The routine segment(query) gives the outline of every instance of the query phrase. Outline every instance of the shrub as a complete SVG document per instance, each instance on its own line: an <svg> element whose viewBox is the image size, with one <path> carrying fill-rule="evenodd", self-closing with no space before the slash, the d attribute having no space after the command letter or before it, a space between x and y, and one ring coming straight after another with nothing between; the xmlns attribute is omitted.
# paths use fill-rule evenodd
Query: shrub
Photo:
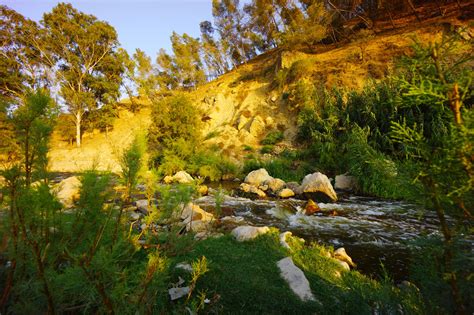
<svg viewBox="0 0 474 315"><path fill-rule="evenodd" d="M284 135L283 132L279 131L271 131L273 132L269 132L261 142L261 144L266 145L274 145L280 142L284 139Z"/></svg>

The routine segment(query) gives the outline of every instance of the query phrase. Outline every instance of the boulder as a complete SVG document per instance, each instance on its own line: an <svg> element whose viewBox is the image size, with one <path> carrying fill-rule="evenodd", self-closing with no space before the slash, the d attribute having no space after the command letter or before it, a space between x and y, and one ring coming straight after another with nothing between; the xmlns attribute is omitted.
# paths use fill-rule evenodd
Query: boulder
<svg viewBox="0 0 474 315"><path fill-rule="evenodd" d="M255 170L251 172L245 177L244 182L244 183L257 187L264 184L265 182L273 179L264 168L260 168L262 169Z"/></svg>
<svg viewBox="0 0 474 315"><path fill-rule="evenodd" d="M342 248L338 248L335 252L334 250L334 258L347 264L352 267L355 267L356 265L352 260L350 256L348 255L343 247L340 247Z"/></svg>
<svg viewBox="0 0 474 315"><path fill-rule="evenodd" d="M58 199L66 208L70 208L74 206L74 202L78 200L80 196L81 183L77 176L72 176L61 181L54 190Z"/></svg>
<svg viewBox="0 0 474 315"><path fill-rule="evenodd" d="M198 188L198 193L202 196L204 196L208 195L209 191L209 190L208 186L204 185L200 185Z"/></svg>
<svg viewBox="0 0 474 315"><path fill-rule="evenodd" d="M194 180L191 175L184 171L180 171L175 174L176 175L171 176L167 176L162 180L167 184L173 183L188 184L193 183Z"/></svg>
<svg viewBox="0 0 474 315"><path fill-rule="evenodd" d="M335 178L335 183L334 187L335 189L346 190L351 191L355 189L357 182L355 177L346 175L342 175L337 175Z"/></svg>
<svg viewBox="0 0 474 315"><path fill-rule="evenodd" d="M292 189L287 188L282 189L278 194L278 197L283 198L289 198L294 196L295 194Z"/></svg>
<svg viewBox="0 0 474 315"><path fill-rule="evenodd" d="M135 204L138 210L144 214L148 214L149 206L148 200L146 199L141 199L143 200L139 200L135 201Z"/></svg>
<svg viewBox="0 0 474 315"><path fill-rule="evenodd" d="M239 187L241 191L247 194L256 195L260 198L265 198L266 196L265 192L258 188L252 185L250 185L245 183L241 183L240 187Z"/></svg>
<svg viewBox="0 0 474 315"><path fill-rule="evenodd" d="M279 191L283 189L286 185L286 183L282 180L278 178L272 178L264 182L264 185L268 186L269 190L275 194Z"/></svg>
<svg viewBox="0 0 474 315"><path fill-rule="evenodd" d="M287 237L292 235L292 232L287 231L280 234L280 245L285 248L289 250L291 250L291 248L287 242L287 240L286 242Z"/></svg>
<svg viewBox="0 0 474 315"><path fill-rule="evenodd" d="M337 260L335 260L338 265L341 266L344 271L350 271L350 267L348 263L344 261L342 261L335 259Z"/></svg>
<svg viewBox="0 0 474 315"><path fill-rule="evenodd" d="M302 190L300 184L296 182L289 182L287 183L286 184L286 188L290 189L296 194L294 195L298 195L302 194Z"/></svg>
<svg viewBox="0 0 474 315"><path fill-rule="evenodd" d="M337 201L337 195L334 189L327 176L319 172L307 175L303 180L301 187L303 193L322 193L333 201Z"/></svg>
<svg viewBox="0 0 474 315"><path fill-rule="evenodd" d="M321 210L318 204L312 200L310 199L309 199L305 206L305 214L307 215L311 215L317 212L320 212Z"/></svg>
<svg viewBox="0 0 474 315"><path fill-rule="evenodd" d="M286 281L293 292L303 301L314 301L316 300L314 296L311 291L309 283L302 270L295 265L290 257L287 257L277 262L277 266L279 267L281 277Z"/></svg>
<svg viewBox="0 0 474 315"><path fill-rule="evenodd" d="M190 291L190 288L188 287L179 287L175 288L172 288L168 290L170 297L171 300L173 301L188 295Z"/></svg>
<svg viewBox="0 0 474 315"><path fill-rule="evenodd" d="M231 234L236 238L236 240L240 242L245 241L252 240L261 235L268 233L271 230L267 227L265 226L263 227L245 226L241 226L232 230Z"/></svg>
<svg viewBox="0 0 474 315"><path fill-rule="evenodd" d="M214 218L213 214L207 212L201 208L199 206L192 203L188 203L184 209L181 215L181 218L185 224L186 224L192 221L199 221L197 220L206 221L212 221Z"/></svg>

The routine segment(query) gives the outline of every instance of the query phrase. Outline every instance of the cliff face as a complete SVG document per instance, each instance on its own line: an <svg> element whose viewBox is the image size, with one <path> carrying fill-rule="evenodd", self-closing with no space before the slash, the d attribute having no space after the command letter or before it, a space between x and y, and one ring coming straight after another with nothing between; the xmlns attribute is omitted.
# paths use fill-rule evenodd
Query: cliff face
<svg viewBox="0 0 474 315"><path fill-rule="evenodd" d="M297 110L289 105L296 85L302 82L312 85L350 90L362 88L368 80L380 80L392 72L396 58L410 52L409 48L415 38L426 43L440 37L443 31L453 25L459 28L462 23L454 18L417 23L405 28L389 31L376 35L364 30L355 35L351 42L330 46L321 46L310 52L276 50L268 52L191 92L190 96L201 111L204 124L203 135L205 139L205 144L218 146L224 154L240 162L250 146L257 150L260 146L260 142L268 132L278 130L283 132L285 139L279 146L295 146ZM153 119L150 108L146 107L137 114L132 114L124 110L114 124L113 130L106 135L102 133L88 133L84 135L83 147L79 149L71 147L57 137L53 139L50 153L51 171L80 171L91 167L95 163L96 168L119 171L118 157L123 150L132 140L135 134L146 130ZM292 79L282 78L283 74L292 75Z"/></svg>

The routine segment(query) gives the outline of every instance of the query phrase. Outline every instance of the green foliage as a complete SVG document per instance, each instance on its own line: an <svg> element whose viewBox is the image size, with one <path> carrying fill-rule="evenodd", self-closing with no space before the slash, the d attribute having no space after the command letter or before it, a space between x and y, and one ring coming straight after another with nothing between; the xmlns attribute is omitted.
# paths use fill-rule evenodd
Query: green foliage
<svg viewBox="0 0 474 315"><path fill-rule="evenodd" d="M266 145L274 145L280 142L284 139L284 135L283 132L279 131L271 131L273 132L269 132L261 142L261 144Z"/></svg>
<svg viewBox="0 0 474 315"><path fill-rule="evenodd" d="M164 156L173 154L185 158L193 153L201 138L200 129L201 122L197 108L193 105L191 101L185 94L180 93L173 96L158 100L153 100L152 115L155 119L149 129L148 136L148 145L156 164L160 164ZM174 143L181 142L177 145Z"/></svg>
<svg viewBox="0 0 474 315"><path fill-rule="evenodd" d="M310 59L303 59L294 62L291 65L286 76L286 84L290 84L295 83L299 81L305 77L308 73L308 69L311 69L312 64Z"/></svg>
<svg viewBox="0 0 474 315"><path fill-rule="evenodd" d="M260 152L262 154L271 154L273 151L274 146L272 145L265 145L261 147Z"/></svg>
<svg viewBox="0 0 474 315"><path fill-rule="evenodd" d="M47 159L47 153L49 140L52 130L53 123L55 115L55 105L46 91L39 90L34 92L30 92L26 94L22 105L17 108L13 114L13 121L16 133L16 137L21 153L22 164L28 186L30 183L34 174L40 179L46 179Z"/></svg>
<svg viewBox="0 0 474 315"><path fill-rule="evenodd" d="M453 270L447 270L443 263L444 259L444 247L443 240L435 236L430 237L422 237L412 244L414 248L423 248L423 251L413 250L413 262L410 269L410 278L419 288L426 306L429 313L454 313L456 309L452 296L451 289L447 280L451 272L455 272L457 276L458 284L462 299L466 304L466 310L471 313L474 308L473 302L474 294L474 288L472 280L472 275L474 272L472 262L474 258L472 253L466 240L458 238L453 242Z"/></svg>
<svg viewBox="0 0 474 315"><path fill-rule="evenodd" d="M45 14L41 22L44 28L42 41L34 42L40 46L40 51L45 54L43 59L50 68L57 69L55 73L61 88L60 92L68 107L70 113L74 115L78 131L76 139L77 147L81 142L81 127L82 119L86 112L93 111L102 105L111 104L119 98L119 87L121 83L121 75L123 71L122 63L117 52L118 41L115 29L107 23L99 20L95 17L81 12L76 9L70 4L60 3L49 13Z"/></svg>
<svg viewBox="0 0 474 315"><path fill-rule="evenodd" d="M122 169L121 176L123 181L126 187L126 195L127 199L129 199L137 182L139 173L143 165L143 156L146 150L145 137L143 136L137 136L127 149L123 152L120 161L121 171Z"/></svg>

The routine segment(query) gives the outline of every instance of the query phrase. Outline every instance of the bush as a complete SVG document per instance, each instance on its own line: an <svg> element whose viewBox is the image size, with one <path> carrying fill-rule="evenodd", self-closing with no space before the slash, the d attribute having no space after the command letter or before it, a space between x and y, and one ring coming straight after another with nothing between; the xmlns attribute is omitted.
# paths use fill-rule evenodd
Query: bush
<svg viewBox="0 0 474 315"><path fill-rule="evenodd" d="M273 132L269 132L261 142L261 144L266 145L274 145L280 142L284 139L284 135L283 132L279 131L271 131Z"/></svg>
<svg viewBox="0 0 474 315"><path fill-rule="evenodd" d="M186 94L179 93L172 96L157 100L153 100L152 115L154 119L149 129L148 136L148 145L155 164L160 164L161 160L165 155L174 154L183 157L183 155L192 155L200 142L201 138L200 130L201 122L198 111ZM186 153L180 152L185 147ZM174 144L178 141L180 141L179 145Z"/></svg>

